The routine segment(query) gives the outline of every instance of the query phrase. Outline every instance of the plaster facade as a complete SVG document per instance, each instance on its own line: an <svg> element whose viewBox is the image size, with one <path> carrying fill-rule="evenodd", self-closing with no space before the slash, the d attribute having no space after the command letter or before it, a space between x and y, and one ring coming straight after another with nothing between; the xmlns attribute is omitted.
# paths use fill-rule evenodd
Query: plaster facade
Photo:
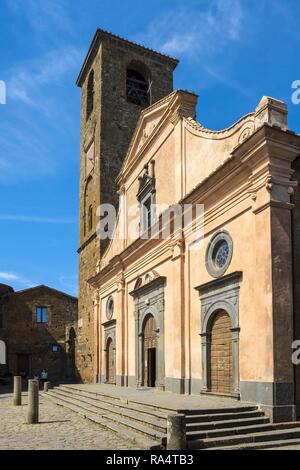
<svg viewBox="0 0 300 470"><path fill-rule="evenodd" d="M106 354L105 318L108 298L114 299L114 327L116 384L141 388L145 359L143 352L143 318L150 313L155 318L157 339L155 371L156 387L163 390L190 394L219 393L209 388L211 327L215 313L223 311L230 317L232 376L231 396L261 405L274 421L295 419L300 393L300 382L291 359L291 345L296 336L299 312L294 304L294 282L293 259L299 255L294 247L295 231L292 219L295 210L294 200L298 181L293 166L300 152L300 137L288 129L286 104L278 100L263 96L256 109L225 130L215 131L207 129L195 120L197 97L194 93L178 90L168 94L140 112L116 179L119 194L126 203L118 205L118 215L113 238L95 258L90 266L89 287L94 303L90 312L93 337L88 340L94 352L89 376L101 382L105 374ZM207 268L207 251L214 236L224 230L232 241L229 263L215 275ZM189 225L171 223L172 230L167 238L161 235L167 208L179 204L204 205L204 216L200 223L193 212L193 221ZM155 201L154 218L159 236L145 238L141 230L141 206L137 196L148 179L152 180L152 197ZM136 207L135 215L127 209Z"/></svg>

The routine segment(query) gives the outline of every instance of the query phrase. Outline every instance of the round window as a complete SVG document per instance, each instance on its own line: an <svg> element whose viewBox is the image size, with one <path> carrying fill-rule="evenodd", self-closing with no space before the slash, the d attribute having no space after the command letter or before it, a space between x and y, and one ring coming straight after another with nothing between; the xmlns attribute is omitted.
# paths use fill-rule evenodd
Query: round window
<svg viewBox="0 0 300 470"><path fill-rule="evenodd" d="M112 317L114 312L114 302L112 297L110 296L107 301L106 308L106 316L109 321Z"/></svg>
<svg viewBox="0 0 300 470"><path fill-rule="evenodd" d="M227 262L230 253L229 248L228 242L226 240L223 240L219 241L214 250L213 257L214 262L217 269L223 269Z"/></svg>
<svg viewBox="0 0 300 470"><path fill-rule="evenodd" d="M211 240L208 246L206 254L206 267L210 275L214 277L219 277L223 275L226 271L231 261L233 249L233 243L229 233L224 230L216 233Z"/></svg>

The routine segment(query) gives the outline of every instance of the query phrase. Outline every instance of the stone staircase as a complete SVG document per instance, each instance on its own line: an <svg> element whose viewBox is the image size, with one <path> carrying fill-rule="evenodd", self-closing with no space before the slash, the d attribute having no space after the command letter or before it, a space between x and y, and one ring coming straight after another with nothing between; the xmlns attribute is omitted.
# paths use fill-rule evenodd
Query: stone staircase
<svg viewBox="0 0 300 470"><path fill-rule="evenodd" d="M273 424L257 406L243 406L237 407L197 410L193 409L177 410L178 413L186 414L188 450L223 450L266 449L287 445L300 444L300 422L282 423ZM162 449L166 447L167 415L174 413L173 409L147 403L130 400L69 385L61 385L43 394L58 405L63 406L100 425L124 436L139 444L142 449Z"/></svg>
<svg viewBox="0 0 300 470"><path fill-rule="evenodd" d="M258 407L254 406L239 408L226 409L202 410L198 415L186 413L188 448L190 450L253 450L273 448L296 444L300 444L300 422L272 423Z"/></svg>
<svg viewBox="0 0 300 470"><path fill-rule="evenodd" d="M127 439L131 439L145 449L160 449L165 447L166 443L166 438L167 416L170 412L155 406L131 402L118 398L107 395L97 393L72 386L61 385L43 394L57 404L63 406L104 427L122 435Z"/></svg>

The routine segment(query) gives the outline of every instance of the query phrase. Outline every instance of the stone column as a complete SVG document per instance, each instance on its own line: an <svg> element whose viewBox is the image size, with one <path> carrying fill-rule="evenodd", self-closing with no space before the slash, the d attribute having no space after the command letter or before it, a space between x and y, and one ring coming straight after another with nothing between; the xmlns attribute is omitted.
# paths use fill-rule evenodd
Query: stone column
<svg viewBox="0 0 300 470"><path fill-rule="evenodd" d="M14 382L13 401L13 405L16 406L21 406L22 402L22 377L20 376L14 376Z"/></svg>
<svg viewBox="0 0 300 470"><path fill-rule="evenodd" d="M49 381L48 381L44 383L44 392L48 392L49 389L51 384Z"/></svg>
<svg viewBox="0 0 300 470"><path fill-rule="evenodd" d="M138 359L138 378L137 387L141 387L143 382L143 371L144 363L143 365L144 360L143 353L143 333L139 333L138 336L138 346L139 350Z"/></svg>
<svg viewBox="0 0 300 470"><path fill-rule="evenodd" d="M236 395L240 393L239 386L239 336L240 328L238 327L236 328L231 328L232 338L232 357L233 387L233 391Z"/></svg>
<svg viewBox="0 0 300 470"><path fill-rule="evenodd" d="M175 414L173 415L168 415L167 420L167 450L186 450L186 418L184 414Z"/></svg>
<svg viewBox="0 0 300 470"><path fill-rule="evenodd" d="M39 390L38 381L36 380L29 380L28 383L28 408L27 423L30 424L37 424L39 420Z"/></svg>
<svg viewBox="0 0 300 470"><path fill-rule="evenodd" d="M205 332L200 334L201 338L202 362L202 391L208 391L210 384L210 345L211 343L210 338L210 334L209 334Z"/></svg>

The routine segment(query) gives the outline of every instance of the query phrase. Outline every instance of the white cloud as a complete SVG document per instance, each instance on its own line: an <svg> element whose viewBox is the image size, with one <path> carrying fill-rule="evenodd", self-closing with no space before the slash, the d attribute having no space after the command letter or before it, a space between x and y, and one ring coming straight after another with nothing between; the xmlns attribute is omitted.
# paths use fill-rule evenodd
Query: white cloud
<svg viewBox="0 0 300 470"><path fill-rule="evenodd" d="M52 135L68 136L68 143L74 145L74 115L69 111L74 108L69 89L75 88L74 80L82 60L83 52L72 46L64 46L48 51L34 59L16 64L8 70L4 71L7 85L7 117L0 122L0 146L1 150L0 163L0 168L4 170L0 175L0 181L6 184L19 180L36 179L43 175L54 174L63 162L56 158L58 147L58 139L53 139Z"/></svg>
<svg viewBox="0 0 300 470"><path fill-rule="evenodd" d="M74 24L71 18L68 6L64 0L6 0L6 4L13 14L17 17L25 18L28 23L41 42L44 40L50 41L53 43L58 43L59 39L56 34L53 34L54 30L59 32L63 31L69 34L74 30Z"/></svg>
<svg viewBox="0 0 300 470"><path fill-rule="evenodd" d="M70 46L49 51L40 57L23 64L19 64L4 74L8 77L7 84L7 98L20 101L27 105L31 105L40 108L45 109L51 94L45 94L45 86L58 84L63 81L67 74L72 71L79 70L80 64L82 60L83 51Z"/></svg>
<svg viewBox="0 0 300 470"><path fill-rule="evenodd" d="M0 280L4 281L5 282L15 282L25 286L26 287L30 287L34 284L32 282L22 276L19 275L15 273L9 272L0 272Z"/></svg>
<svg viewBox="0 0 300 470"><path fill-rule="evenodd" d="M145 43L151 47L171 56L187 56L195 60L214 54L222 52L230 42L239 40L242 28L243 13L240 0L214 0L210 2L208 7L195 9L184 7L180 9L175 9L158 18L150 24L146 33L140 35L136 39Z"/></svg>
<svg viewBox="0 0 300 470"><path fill-rule="evenodd" d="M48 217L32 216L28 216L9 214L0 214L0 220L9 221L24 222L37 223L58 224L75 224L77 220L70 218L66 218Z"/></svg>

